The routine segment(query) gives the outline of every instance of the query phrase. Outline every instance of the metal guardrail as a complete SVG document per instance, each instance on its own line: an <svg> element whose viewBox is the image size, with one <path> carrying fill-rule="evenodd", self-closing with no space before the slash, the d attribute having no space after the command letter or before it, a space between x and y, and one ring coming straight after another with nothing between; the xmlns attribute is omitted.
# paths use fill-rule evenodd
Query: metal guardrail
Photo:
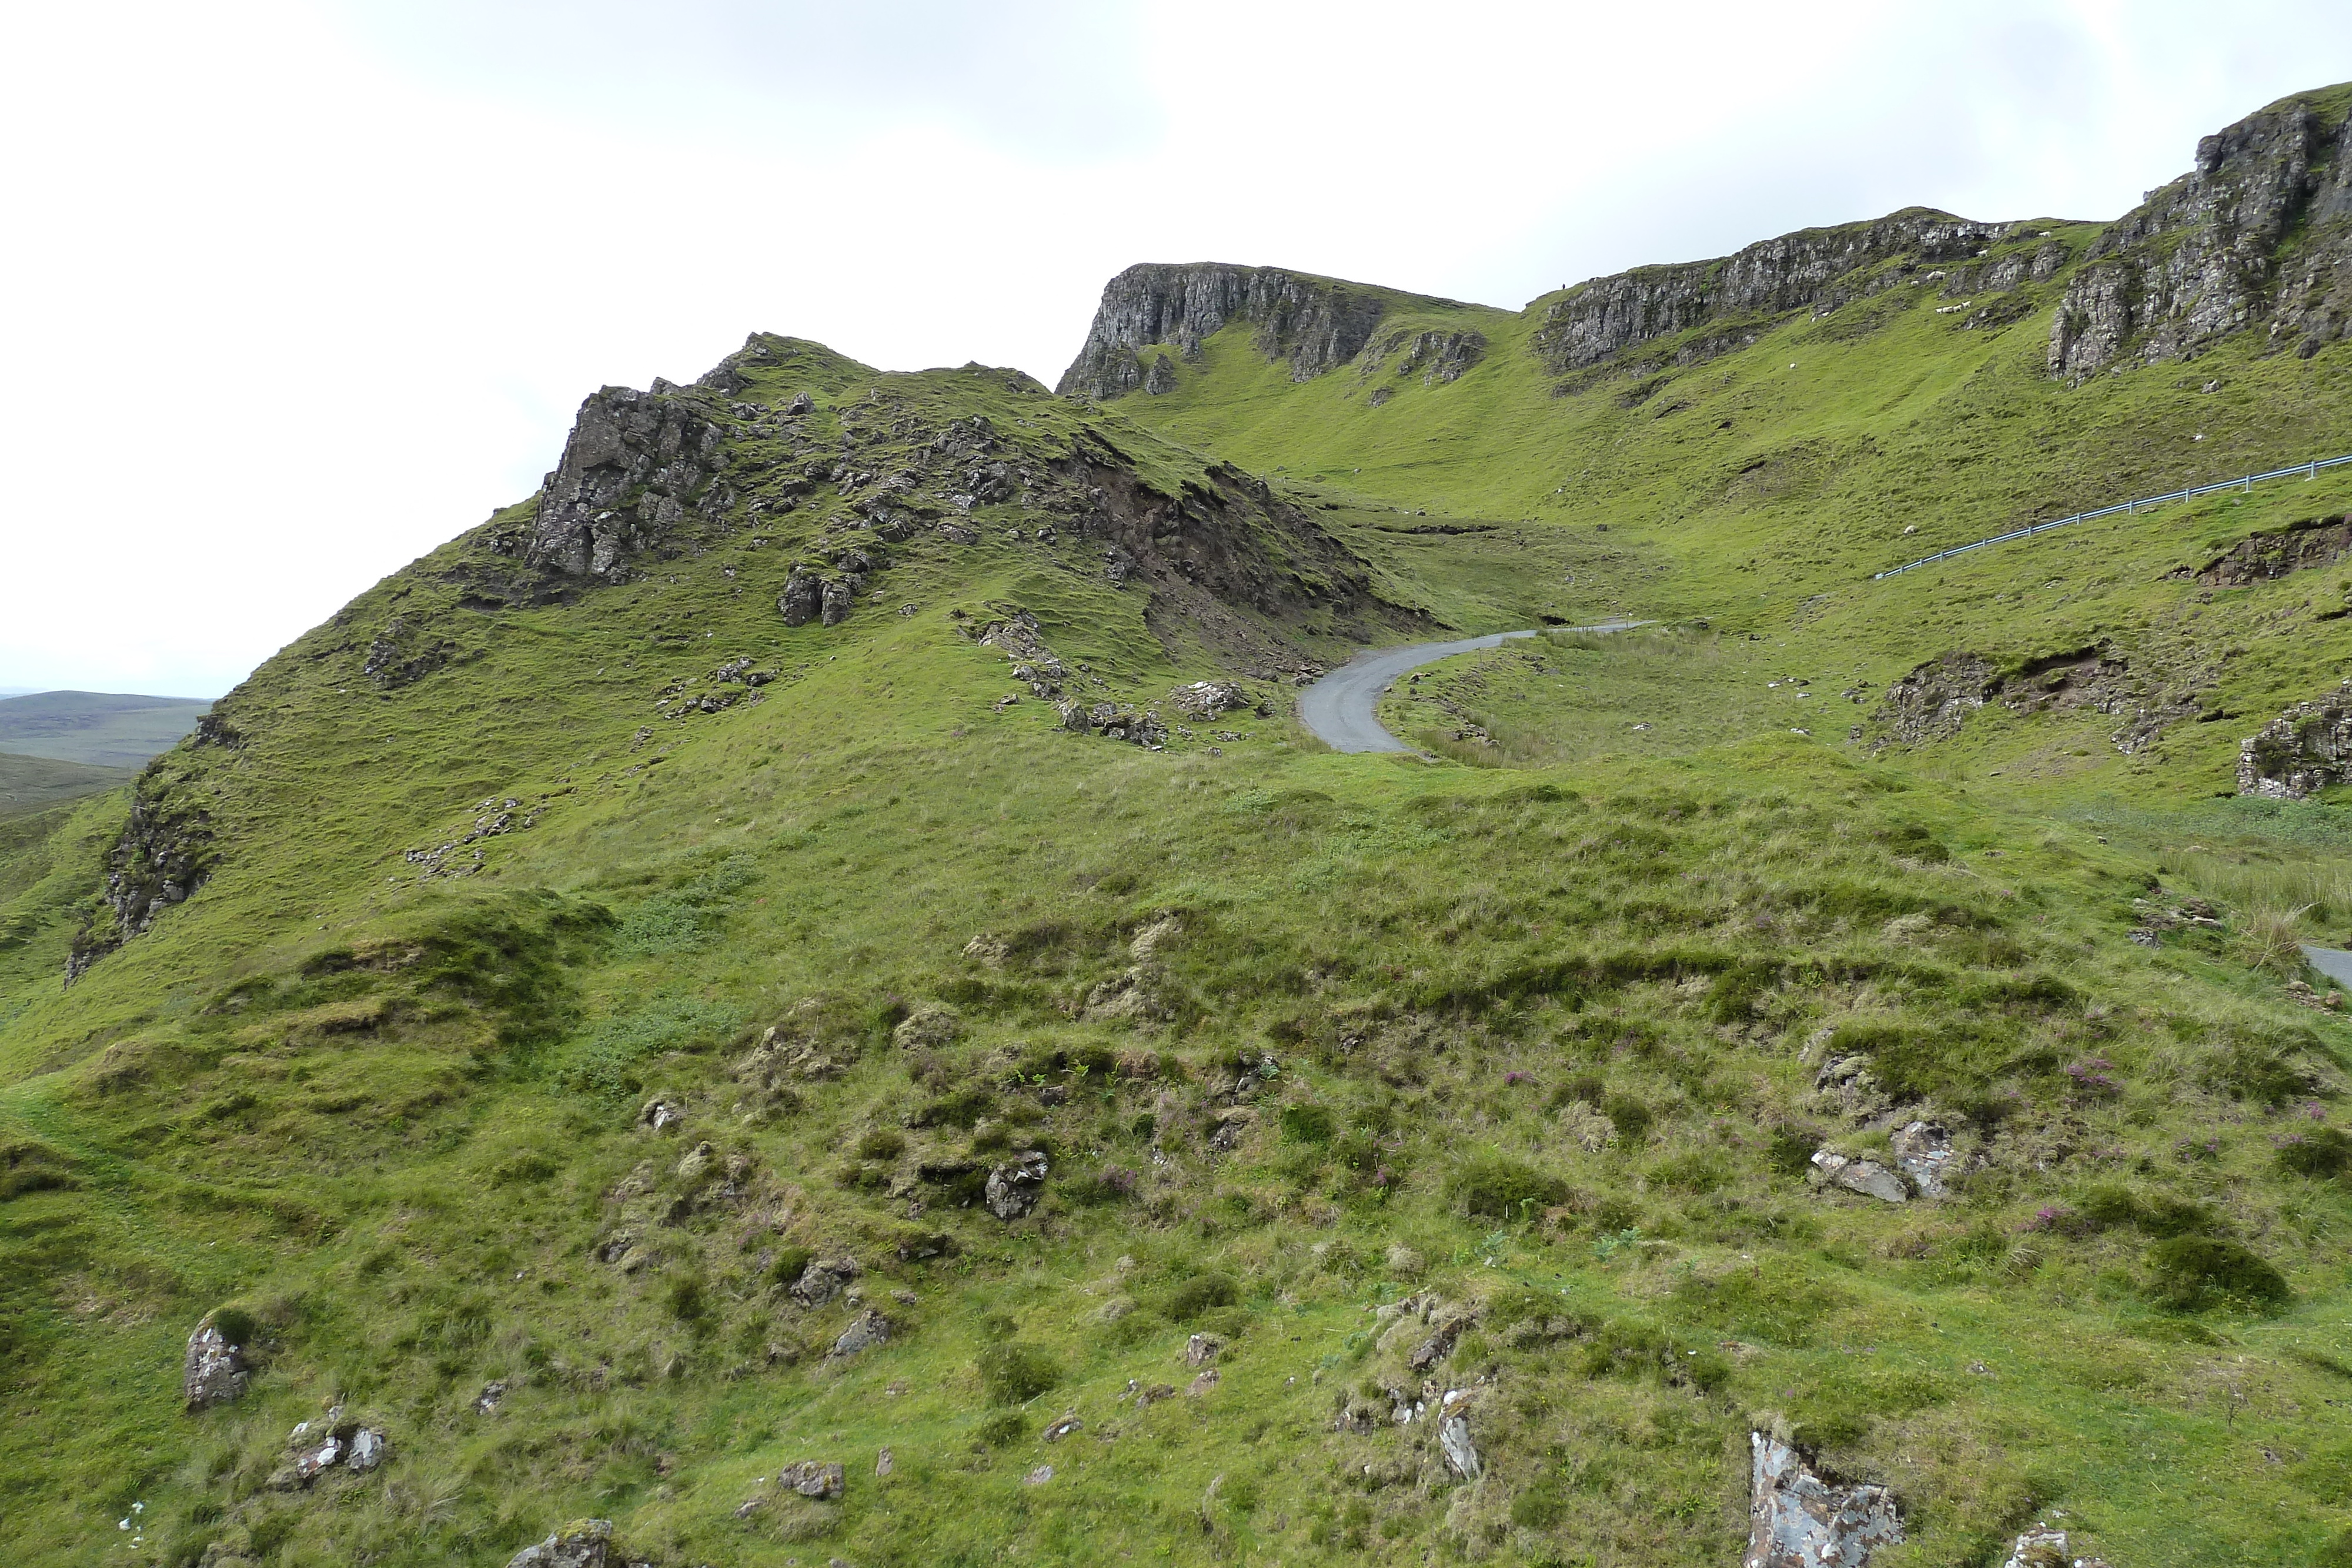
<svg viewBox="0 0 2352 1568"><path fill-rule="evenodd" d="M2352 455L2347 455L2133 500L2013 530L1965 544L1873 575L1873 580L1880 580L1983 548L2042 534L2087 520L2124 513L2135 513L2141 508L2228 490L2249 489L2256 482L2295 476L2315 477L2317 471L2352 463Z"/></svg>

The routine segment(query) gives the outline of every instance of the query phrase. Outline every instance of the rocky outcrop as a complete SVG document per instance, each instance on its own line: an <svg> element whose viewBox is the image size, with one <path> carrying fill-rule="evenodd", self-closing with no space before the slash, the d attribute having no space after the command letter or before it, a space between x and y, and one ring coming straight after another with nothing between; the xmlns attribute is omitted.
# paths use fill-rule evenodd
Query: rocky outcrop
<svg viewBox="0 0 2352 1568"><path fill-rule="evenodd" d="M2177 625L2152 631L2129 655L2109 642L2027 659L2004 670L1981 654L1956 651L1922 664L1888 686L1874 718L1880 728L1873 750L1894 745L1916 746L1945 739L1958 733L1968 714L1993 702L2020 716L2085 706L2119 721L2109 738L2121 755L2137 755L2156 744L2171 726L2201 711L2200 695L2210 689L2231 651Z"/></svg>
<svg viewBox="0 0 2352 1568"><path fill-rule="evenodd" d="M1048 1168L1047 1158L1042 1152L1029 1151L1009 1163L992 1167L984 1186L984 1199L989 1211L1001 1220L1010 1221L1024 1217L1034 1207L1042 1193Z"/></svg>
<svg viewBox="0 0 2352 1568"><path fill-rule="evenodd" d="M109 853L103 898L110 918L91 919L76 936L68 958L65 980L70 985L101 957L150 928L163 910L190 897L204 884L212 869L213 833L208 813L167 793L152 766L134 790L129 820Z"/></svg>
<svg viewBox="0 0 2352 1568"><path fill-rule="evenodd" d="M233 1343L210 1314L193 1332L187 1343L184 1363L184 1402L189 1412L199 1411L239 1397L246 1388L247 1378L243 1345Z"/></svg>
<svg viewBox="0 0 2352 1568"><path fill-rule="evenodd" d="M507 1568L605 1568L613 1527L608 1520L583 1520L565 1525L541 1542L524 1548L509 1560Z"/></svg>
<svg viewBox="0 0 2352 1568"><path fill-rule="evenodd" d="M1976 223L1928 209L1906 209L1874 222L1801 231L1748 246L1731 256L1678 265L1643 267L1584 283L1548 308L1532 343L1548 368L1558 374L1597 364L1636 346L1716 322L1733 329L1720 340L1687 345L1692 361L1744 345L1754 334L1737 329L1802 309L1822 314L1846 302L1913 279L1921 267L1971 259L2024 233L2022 226ZM2003 258L2004 277L2045 277L2064 260L2063 249L2046 254L2038 246L2029 254Z"/></svg>
<svg viewBox="0 0 2352 1568"><path fill-rule="evenodd" d="M542 486L525 559L570 577L625 580L633 558L660 547L675 532L725 463L720 428L687 398L676 392L607 387L583 401L559 465Z"/></svg>
<svg viewBox="0 0 2352 1568"><path fill-rule="evenodd" d="M2155 193L2095 240L2053 321L2048 354L2049 373L2074 381L2127 364L2192 359L2221 337L2260 329L2273 346L2308 356L2342 335L2352 314L2352 121L2345 114L2349 94L2341 88L2282 100L2199 142L2194 171Z"/></svg>
<svg viewBox="0 0 2352 1568"><path fill-rule="evenodd" d="M2253 533L2194 573L2185 568L2170 575L2192 580L2206 588L2235 588L2281 578L2304 570L2332 566L2352 555L2352 518L2337 515L2304 521L2278 533Z"/></svg>
<svg viewBox="0 0 2352 1568"><path fill-rule="evenodd" d="M1873 1485L1837 1487L1813 1472L1792 1448L1768 1433L1751 1432L1751 1534L1742 1568L1864 1568L1875 1548L1900 1543L1905 1538L1900 1518L1887 1488Z"/></svg>
<svg viewBox="0 0 2352 1568"><path fill-rule="evenodd" d="M1140 388L1156 392L1172 389L1175 382L1159 356L1147 367L1138 350L1164 343L1187 358L1197 355L1202 341L1233 321L1255 326L1255 345L1269 359L1288 361L1294 381L1304 382L1350 361L1363 349L1390 306L1387 294L1361 286L1277 269L1202 263L1138 265L1120 273L1108 283L1086 342L1056 386L1057 392L1107 400Z"/></svg>
<svg viewBox="0 0 2352 1568"><path fill-rule="evenodd" d="M1832 1185L1888 1203L1902 1204L1908 1200L1909 1191L1900 1175L1873 1161L1853 1159L1824 1147L1811 1156L1811 1171L1807 1178L1819 1184Z"/></svg>
<svg viewBox="0 0 2352 1568"><path fill-rule="evenodd" d="M2326 698L2295 705L2242 743L2237 772L2238 794L2276 800L2300 800L2352 779L2352 681Z"/></svg>

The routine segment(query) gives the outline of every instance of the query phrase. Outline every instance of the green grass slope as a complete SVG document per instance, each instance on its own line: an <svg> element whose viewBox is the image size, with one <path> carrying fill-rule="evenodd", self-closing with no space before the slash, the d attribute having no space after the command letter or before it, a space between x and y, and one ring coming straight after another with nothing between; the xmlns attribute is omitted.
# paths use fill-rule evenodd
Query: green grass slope
<svg viewBox="0 0 2352 1568"><path fill-rule="evenodd" d="M0 751L0 818L17 816L76 798L119 787L131 781L134 775L131 768L95 766Z"/></svg>
<svg viewBox="0 0 2352 1568"><path fill-rule="evenodd" d="M572 1519L611 1519L624 1560L665 1564L1265 1562L1727 1563L1746 1541L1748 1433L1779 1431L1831 1475L1893 1488L1908 1537L1874 1565L1998 1563L2018 1529L2063 1511L2075 1550L2122 1563L2310 1563L2352 1529L2346 1018L2307 985L2293 938L2352 932L2352 825L2336 804L2218 800L2244 721L2334 678L2342 636L2319 570L2235 587L2195 575L2252 534L2343 509L2333 480L2177 509L1864 588L1864 567L2218 453L2347 432L2329 369L2242 348L2063 390L2040 377L2032 319L1962 329L1925 284L1889 290L1699 364L1562 392L1490 320L1486 355L1454 382L1271 371L1248 340L1211 339L1168 393L1094 409L981 367L887 377L797 340L759 337L702 384L604 404L688 436L615 506L647 522L613 574L550 566L528 501L391 577L270 662L121 793L0 823L0 1543L27 1563L499 1563ZM1382 713L1429 756L1333 756L1289 718L1291 682L1357 645L1617 610L1674 624L1512 644L1401 681ZM1955 649L2007 670L2104 645L2074 702L1992 696L1923 729L1887 684ZM1890 1164L1913 1122L1949 1134L1948 1193L1894 1203L1817 1180L1816 1153ZM184 1409L182 1352L206 1314L247 1349L242 1398ZM293 1468L335 1410L391 1444L373 1471ZM812 573L860 580L835 623L785 624L778 601ZM1465 1416L1481 1473L1459 1474L1433 1429L1442 1407ZM837 1499L778 1487L803 1460L845 1467Z"/></svg>

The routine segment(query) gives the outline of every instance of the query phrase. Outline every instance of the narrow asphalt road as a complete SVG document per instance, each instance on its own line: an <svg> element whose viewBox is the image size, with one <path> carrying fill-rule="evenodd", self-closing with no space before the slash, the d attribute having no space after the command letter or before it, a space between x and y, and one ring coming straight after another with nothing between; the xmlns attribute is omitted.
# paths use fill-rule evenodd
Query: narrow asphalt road
<svg viewBox="0 0 2352 1568"><path fill-rule="evenodd" d="M2328 948L2304 943L2301 949L2306 960L2323 975L2340 985L2352 987L2352 951Z"/></svg>
<svg viewBox="0 0 2352 1568"><path fill-rule="evenodd" d="M1303 690L1300 699L1301 719L1315 735L1340 752L1400 752L1411 749L1386 730L1374 716L1375 703L1389 684L1410 669L1460 653L1496 647L1507 640L1537 635L1529 629L1455 641L1421 643L1365 652ZM1602 632L1624 630L1644 622L1614 621L1595 625L1555 630Z"/></svg>

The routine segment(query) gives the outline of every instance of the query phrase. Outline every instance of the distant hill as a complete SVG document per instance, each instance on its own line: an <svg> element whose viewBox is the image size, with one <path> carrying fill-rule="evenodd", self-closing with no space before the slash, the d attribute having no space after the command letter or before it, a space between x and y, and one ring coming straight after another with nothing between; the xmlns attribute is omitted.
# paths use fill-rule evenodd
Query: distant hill
<svg viewBox="0 0 2352 1568"><path fill-rule="evenodd" d="M109 768L136 768L179 741L212 706L208 700L131 695L54 691L0 699L0 752Z"/></svg>
<svg viewBox="0 0 2352 1568"><path fill-rule="evenodd" d="M0 751L0 818L13 817L65 800L100 792L129 781L136 776L136 768L94 765Z"/></svg>

